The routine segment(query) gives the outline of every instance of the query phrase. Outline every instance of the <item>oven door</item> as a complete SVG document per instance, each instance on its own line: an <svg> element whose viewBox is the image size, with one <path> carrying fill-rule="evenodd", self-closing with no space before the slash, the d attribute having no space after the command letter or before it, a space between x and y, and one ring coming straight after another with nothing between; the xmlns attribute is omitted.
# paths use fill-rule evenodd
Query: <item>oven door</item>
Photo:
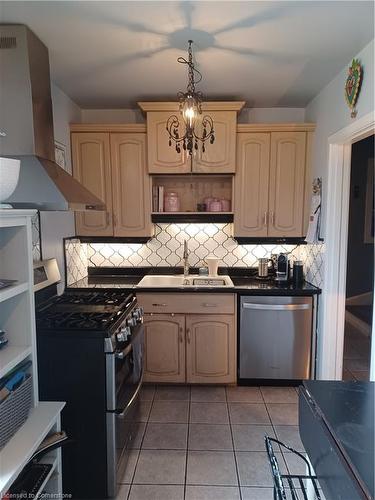
<svg viewBox="0 0 375 500"><path fill-rule="evenodd" d="M108 497L117 495L117 478L121 479L126 467L131 444L137 433L139 424L139 392L142 386L143 372L144 340L144 330L143 325L139 325L133 333L131 344L122 351L107 354L107 458L108 480Z"/></svg>

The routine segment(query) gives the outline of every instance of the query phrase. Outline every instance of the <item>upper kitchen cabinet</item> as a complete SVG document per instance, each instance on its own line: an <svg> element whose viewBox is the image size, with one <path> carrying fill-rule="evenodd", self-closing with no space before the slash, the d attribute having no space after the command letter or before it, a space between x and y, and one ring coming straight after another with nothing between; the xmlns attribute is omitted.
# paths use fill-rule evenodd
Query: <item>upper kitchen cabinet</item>
<svg viewBox="0 0 375 500"><path fill-rule="evenodd" d="M234 193L235 199L234 236L238 238L301 238L306 235L311 192L310 157L312 135L315 128L314 124L278 124L266 125L242 125L238 126L237 148L238 152L238 169L235 178L235 186Z"/></svg>
<svg viewBox="0 0 375 500"><path fill-rule="evenodd" d="M148 238L152 235L150 189L150 181L147 171L146 130L144 125L126 125L74 124L71 127L73 170L74 175L81 183L104 201L108 212L85 212L76 214L76 234L80 236L110 236L132 238Z"/></svg>
<svg viewBox="0 0 375 500"><path fill-rule="evenodd" d="M181 131L184 130L183 122L179 112L178 103L174 102L140 102L139 105L147 114L148 158L148 170L150 174L164 174L209 173L215 174L234 173L236 168L236 137L237 113L244 107L244 102L206 102L202 104L202 115L206 114L210 115L214 123L215 140L214 144L206 144L205 153L201 149L201 144L199 150L193 153L192 158L181 146L181 152L177 154L174 141L169 147L169 137L166 126L169 117L175 113L181 123ZM200 135L199 125L197 131Z"/></svg>
<svg viewBox="0 0 375 500"><path fill-rule="evenodd" d="M127 133L119 134L115 133L110 135L111 148L112 174L113 215L114 221L114 236L147 236L151 234L150 204L150 190L149 177L146 171L146 134L142 133L134 134Z"/></svg>
<svg viewBox="0 0 375 500"><path fill-rule="evenodd" d="M85 132L83 133L74 133L71 138L73 171L73 176L82 184L105 203L106 207L106 212L87 211L85 212L76 212L75 216L76 224L76 234L83 236L113 236L112 207L112 193L111 172L110 149L110 139L108 133L94 132Z"/></svg>

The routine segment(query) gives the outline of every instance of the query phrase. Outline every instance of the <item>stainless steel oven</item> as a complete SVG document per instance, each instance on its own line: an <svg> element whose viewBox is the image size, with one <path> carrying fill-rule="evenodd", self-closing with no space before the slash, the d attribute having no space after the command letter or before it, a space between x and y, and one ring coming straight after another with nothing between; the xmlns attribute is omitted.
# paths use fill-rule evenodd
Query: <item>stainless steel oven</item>
<svg viewBox="0 0 375 500"><path fill-rule="evenodd" d="M142 386L143 372L144 342L144 328L142 322L133 328L130 342L124 349L118 348L112 349L109 345L106 354L106 375L107 409L106 417L107 427L107 446L108 496L115 496L117 492L117 485L125 470L129 455L130 446L137 433L139 424L139 392Z"/></svg>

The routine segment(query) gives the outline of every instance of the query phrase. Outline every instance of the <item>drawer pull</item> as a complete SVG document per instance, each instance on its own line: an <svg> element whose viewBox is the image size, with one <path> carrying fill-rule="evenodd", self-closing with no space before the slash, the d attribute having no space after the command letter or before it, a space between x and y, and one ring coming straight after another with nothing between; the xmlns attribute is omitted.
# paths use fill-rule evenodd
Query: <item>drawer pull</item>
<svg viewBox="0 0 375 500"><path fill-rule="evenodd" d="M165 307L168 305L165 303L153 303L152 306L157 307Z"/></svg>
<svg viewBox="0 0 375 500"><path fill-rule="evenodd" d="M187 339L189 345L191 340L190 333L190 329L187 329Z"/></svg>
<svg viewBox="0 0 375 500"><path fill-rule="evenodd" d="M203 303L202 306L205 307L217 307L217 303Z"/></svg>
<svg viewBox="0 0 375 500"><path fill-rule="evenodd" d="M183 329L181 326L179 330L180 334L179 332L179 337L180 343L183 343Z"/></svg>

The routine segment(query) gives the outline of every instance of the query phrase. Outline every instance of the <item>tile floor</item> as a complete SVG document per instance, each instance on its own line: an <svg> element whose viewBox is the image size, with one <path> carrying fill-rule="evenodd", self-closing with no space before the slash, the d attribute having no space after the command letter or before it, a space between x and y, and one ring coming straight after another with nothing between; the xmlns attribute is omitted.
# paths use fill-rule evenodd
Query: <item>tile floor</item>
<svg viewBox="0 0 375 500"><path fill-rule="evenodd" d="M353 326L347 322L345 324L344 349L343 372L343 380L352 380L369 381L371 346L371 339L367 337Z"/></svg>
<svg viewBox="0 0 375 500"><path fill-rule="evenodd" d="M298 398L296 389L289 387L231 387L181 386L145 386L141 393L141 429L134 443L127 469L121 481L122 485L117 500L273 500L272 480L264 443L264 433L288 443L298 451L304 451L298 432ZM278 460L283 472L303 473L290 453L281 453L278 447Z"/></svg>

